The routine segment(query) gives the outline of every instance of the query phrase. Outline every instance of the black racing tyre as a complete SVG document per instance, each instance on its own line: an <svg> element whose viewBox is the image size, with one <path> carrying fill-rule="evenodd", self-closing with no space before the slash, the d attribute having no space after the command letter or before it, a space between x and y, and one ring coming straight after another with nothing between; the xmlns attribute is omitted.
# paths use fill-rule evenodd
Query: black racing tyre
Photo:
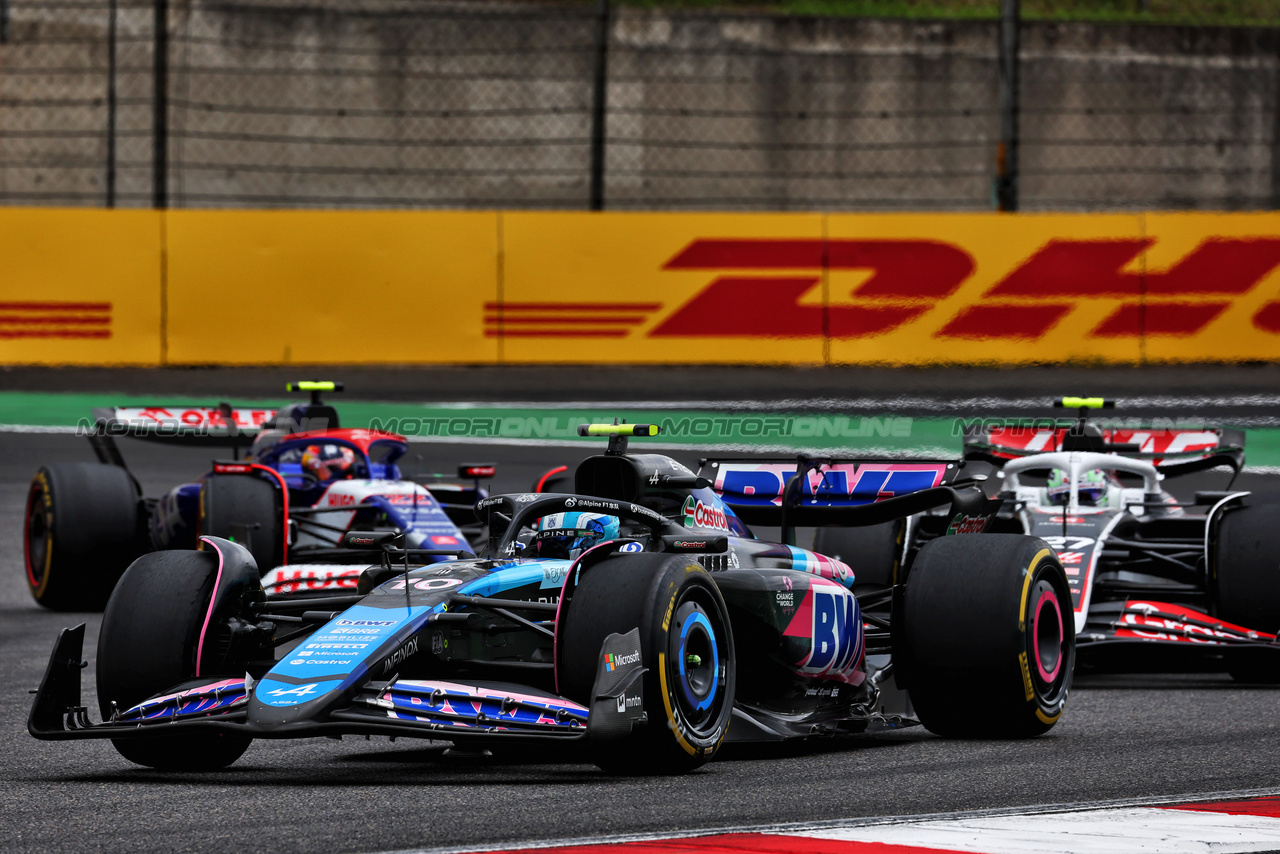
<svg viewBox="0 0 1280 854"><path fill-rule="evenodd" d="M100 709L104 718L111 718L113 700L119 712L198 677L214 675L243 676L243 662L228 661L220 645L219 628L237 611L246 594L261 588L255 569L244 550L224 541L221 577L218 551L164 551L145 555L128 568L111 597L104 614L97 649L97 683ZM141 738L112 739L118 753L134 763L164 770L209 770L227 766L244 753L251 741L250 737L221 732L186 732Z"/></svg>
<svg viewBox="0 0 1280 854"><path fill-rule="evenodd" d="M30 484L24 518L24 570L29 591L38 603L53 610L102 610L117 580L134 559L149 549L145 535L145 512L137 484L124 468L96 463L67 463L41 467Z"/></svg>
<svg viewBox="0 0 1280 854"><path fill-rule="evenodd" d="M894 660L920 720L931 732L948 737L1023 738L1045 733L1057 722L1065 706L1074 667L1075 637L1071 597L1066 575L1053 550L1039 538L1013 534L971 534L941 537L926 544L915 559L903 595L901 625L895 625Z"/></svg>
<svg viewBox="0 0 1280 854"><path fill-rule="evenodd" d="M1210 585L1214 615L1223 620L1246 628L1273 633L1280 632L1280 504L1256 504L1228 510L1218 525ZM1226 659L1228 671L1237 681L1275 684L1280 682L1280 652L1273 649L1240 649L1229 649Z"/></svg>
<svg viewBox="0 0 1280 854"><path fill-rule="evenodd" d="M284 530L281 492L264 478L251 475L215 475L207 478L201 488L199 535L220 537L244 546L253 555L260 576L283 564L284 558Z"/></svg>
<svg viewBox="0 0 1280 854"><path fill-rule="evenodd" d="M849 565L854 573L855 592L862 590L882 589L897 583L905 524L905 520L895 520L886 523L855 527L821 527L816 529L813 550L822 555L838 559Z"/></svg>
<svg viewBox="0 0 1280 854"><path fill-rule="evenodd" d="M729 726L734 699L736 663L732 633L726 606L710 574L698 564L682 556L644 553L613 556L583 572L564 617L559 640L561 647L560 690L569 698L589 706L602 643L608 635L640 629L642 661L648 670L642 679L648 721L622 740L592 746L592 760L607 772L628 775L685 773L703 765L715 755Z"/></svg>

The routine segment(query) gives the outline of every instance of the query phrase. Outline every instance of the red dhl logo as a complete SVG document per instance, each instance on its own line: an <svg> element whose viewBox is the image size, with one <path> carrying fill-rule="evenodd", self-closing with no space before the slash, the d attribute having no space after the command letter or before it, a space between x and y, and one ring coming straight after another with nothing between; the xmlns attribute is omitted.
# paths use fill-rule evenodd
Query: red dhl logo
<svg viewBox="0 0 1280 854"><path fill-rule="evenodd" d="M955 293L977 268L975 258L959 246L934 240L696 239L664 264L662 269L726 271L650 330L647 337L722 337L727 336L863 338L886 334L933 311L938 301ZM1119 299L1119 305L1087 334L1100 338L1131 338L1146 335L1187 336L1201 332L1231 305L1231 299L1248 293L1280 265L1280 238L1209 238L1167 270L1134 272L1127 269L1157 242L1153 239L1052 240L984 293L978 302L961 308L933 337L963 339L1039 339L1078 307L1079 301L1095 298ZM486 302L485 333L487 337L627 337L665 306L657 302L584 303ZM801 300L822 282L822 271L870 270L870 276L850 294L853 304L821 305ZM1280 335L1280 299L1265 304L1252 318L1255 328ZM814 274L796 275L797 270L815 270Z"/></svg>
<svg viewBox="0 0 1280 854"><path fill-rule="evenodd" d="M109 339L111 335L111 320L112 304L108 302L22 301L0 301L0 339Z"/></svg>

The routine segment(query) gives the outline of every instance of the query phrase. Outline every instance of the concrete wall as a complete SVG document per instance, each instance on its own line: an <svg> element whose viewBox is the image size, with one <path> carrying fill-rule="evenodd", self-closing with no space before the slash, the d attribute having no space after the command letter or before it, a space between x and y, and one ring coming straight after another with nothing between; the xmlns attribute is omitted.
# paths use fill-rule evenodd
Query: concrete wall
<svg viewBox="0 0 1280 854"><path fill-rule="evenodd" d="M589 6L264 0L171 0L170 191L178 206L286 206L585 207L587 199L595 19ZM911 22L619 9L610 28L606 194L609 207L633 209L989 209L999 131L994 22ZM1025 209L1270 208L1280 193L1276 153L1277 30L1036 24L1024 30L1022 196ZM7 203L101 203L105 164L105 11L44 9L36 0L14 0L11 43L0 46L0 194ZM119 192L121 204L147 204L150 192L150 10L126 4L120 18Z"/></svg>

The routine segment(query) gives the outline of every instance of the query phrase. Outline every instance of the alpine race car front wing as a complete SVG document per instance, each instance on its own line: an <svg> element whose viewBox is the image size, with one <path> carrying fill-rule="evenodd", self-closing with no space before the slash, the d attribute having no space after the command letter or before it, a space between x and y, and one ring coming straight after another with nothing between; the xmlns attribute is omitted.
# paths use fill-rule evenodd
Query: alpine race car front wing
<svg viewBox="0 0 1280 854"><path fill-rule="evenodd" d="M590 709L555 695L492 689L442 680L392 680L367 683L355 693L349 704L314 718L263 726L250 719L249 706L255 683L250 676L216 679L157 697L126 710L114 709L110 719L94 724L81 700L81 671L88 665L82 658L84 624L61 631L28 718L28 732L40 740L143 738L189 731L219 731L259 738L295 738L350 735L373 735L448 740L479 738L506 741L566 741L618 737L645 721L640 678L646 670L638 664L608 674L608 679L597 678ZM604 648L630 640L630 635L613 635L605 641ZM640 703L617 701L640 695Z"/></svg>

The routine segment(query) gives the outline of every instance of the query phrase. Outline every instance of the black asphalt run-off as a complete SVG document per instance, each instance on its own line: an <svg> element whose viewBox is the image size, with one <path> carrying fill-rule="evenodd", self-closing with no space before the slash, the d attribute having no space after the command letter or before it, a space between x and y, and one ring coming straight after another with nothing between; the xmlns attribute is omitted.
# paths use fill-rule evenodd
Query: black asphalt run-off
<svg viewBox="0 0 1280 854"><path fill-rule="evenodd" d="M105 742L36 742L24 730L29 704L59 628L87 621L85 703L96 711L92 675L99 616L48 613L31 602L22 581L20 524L29 480L40 463L94 459L88 443L71 435L0 435L0 596L0 848L6 851L355 852L427 847L514 845L533 840L1059 803L1277 786L1276 756L1280 756L1280 689L1234 685L1226 675L1081 675L1060 724L1048 736L1029 741L946 741L917 728L887 735L772 747L732 748L701 772L673 779L612 779L567 755L544 752L510 753L487 758L445 755L445 743L354 739L255 742L243 758L222 773L168 775L129 765ZM285 380L319 376L346 380L353 396L374 399L717 399L878 396L909 392L931 396L1097 394L1272 394L1280 392L1280 373L1271 367L1156 371L892 372L689 369L598 370L567 367L508 371L208 370L146 372L0 371L0 389L278 397ZM209 464L209 452L132 443L127 454L148 496L199 475ZM524 491L548 465L576 462L568 449L488 447L483 455L499 464L498 491ZM475 446L414 446L437 471L477 454ZM1245 474L1241 487L1266 486L1271 478ZM982 685L957 701L982 704Z"/></svg>

